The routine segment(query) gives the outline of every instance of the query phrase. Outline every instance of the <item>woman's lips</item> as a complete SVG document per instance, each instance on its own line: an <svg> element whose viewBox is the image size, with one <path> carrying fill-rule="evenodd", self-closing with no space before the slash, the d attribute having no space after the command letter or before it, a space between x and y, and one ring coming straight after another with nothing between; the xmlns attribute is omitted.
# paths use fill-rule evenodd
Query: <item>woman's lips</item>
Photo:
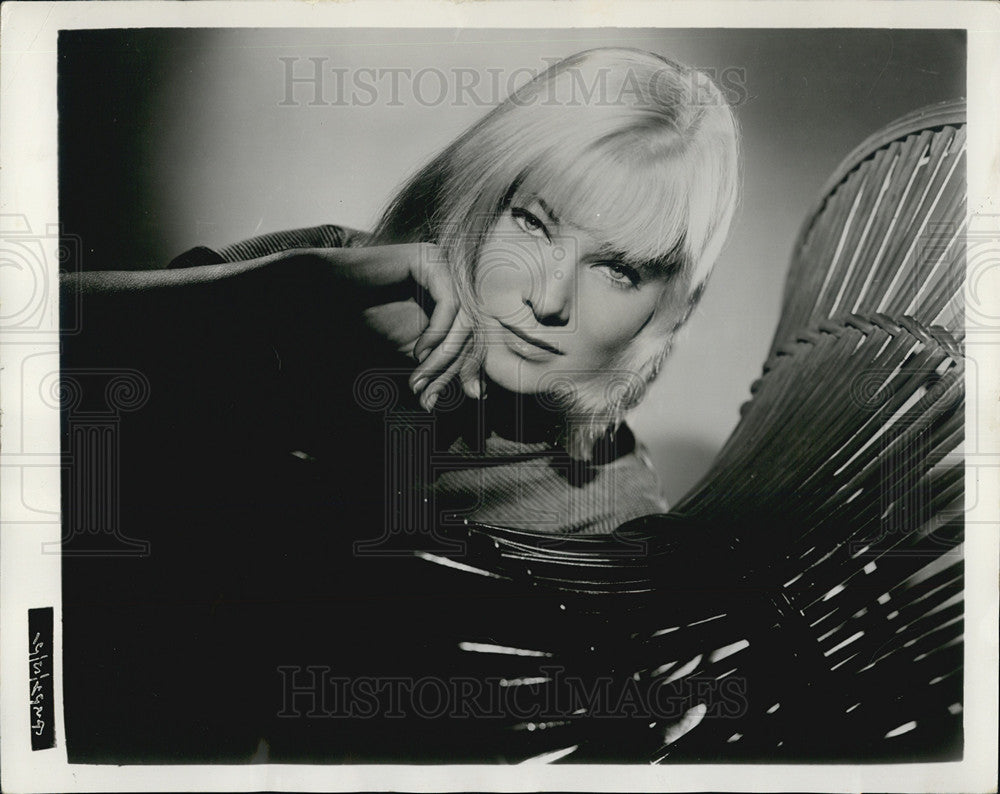
<svg viewBox="0 0 1000 794"><path fill-rule="evenodd" d="M561 350L546 342L536 338L516 327L508 325L498 320L498 324L508 332L504 337L508 347L520 356L534 360L540 360L564 354Z"/></svg>

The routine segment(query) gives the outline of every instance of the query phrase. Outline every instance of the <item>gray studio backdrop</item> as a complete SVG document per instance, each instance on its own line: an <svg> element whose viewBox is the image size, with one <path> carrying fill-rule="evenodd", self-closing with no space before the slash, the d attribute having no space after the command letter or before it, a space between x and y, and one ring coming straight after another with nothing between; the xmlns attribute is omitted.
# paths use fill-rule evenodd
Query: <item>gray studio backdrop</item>
<svg viewBox="0 0 1000 794"><path fill-rule="evenodd" d="M60 39L61 214L66 231L81 237L87 268L157 268L191 245L221 245L263 232L330 222L369 229L399 182L504 96L554 59L590 47L614 45L649 49L712 71L736 107L745 138L744 195L733 233L703 301L652 392L630 420L661 473L667 498L675 502L702 474L736 422L751 381L757 377L777 320L783 278L797 230L830 172L869 133L916 106L965 95L965 38L954 31L796 30L232 30L84 31Z"/></svg>

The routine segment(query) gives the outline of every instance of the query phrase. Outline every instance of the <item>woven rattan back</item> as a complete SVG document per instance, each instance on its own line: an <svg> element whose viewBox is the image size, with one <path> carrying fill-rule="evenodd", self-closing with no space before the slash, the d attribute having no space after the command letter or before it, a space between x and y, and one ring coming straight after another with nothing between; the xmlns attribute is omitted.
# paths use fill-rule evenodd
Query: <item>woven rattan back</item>
<svg viewBox="0 0 1000 794"><path fill-rule="evenodd" d="M750 577L774 603L779 630L769 636L777 674L784 662L796 668L771 706L749 697L747 744L815 757L880 758L955 754L961 735L963 462L959 453L963 430L962 294L964 283L965 173L964 105L951 103L915 112L863 143L837 170L799 237L787 282L783 311L768 362L737 428L702 483L677 506L675 514L730 543L752 571ZM753 734L782 709L787 731L765 742Z"/></svg>
<svg viewBox="0 0 1000 794"><path fill-rule="evenodd" d="M690 495L676 511L688 524L729 541L746 570L749 588L774 606L775 629L766 635L765 652L782 684L761 701L752 684L739 733L762 755L787 753L793 757L897 757L954 751L961 727L961 560L963 464L958 452L963 430L963 357L946 330L928 331L909 319L896 323L879 315L869 321L853 316L840 323L828 322L779 349L741 423L705 485ZM765 729L770 707L785 713Z"/></svg>
<svg viewBox="0 0 1000 794"><path fill-rule="evenodd" d="M919 110L897 121L863 143L843 161L822 192L822 198L805 223L796 244L786 286L780 323L773 342L777 347L799 331L838 314L853 313L912 317L925 325L943 325L958 339L964 335L964 314L960 308L964 279L966 178L965 102L948 102Z"/></svg>
<svg viewBox="0 0 1000 794"><path fill-rule="evenodd" d="M954 757L961 739L963 463L960 452L964 422L963 314L965 202L965 105L949 103L915 112L872 137L848 157L833 176L797 241L772 352L739 424L703 481L677 507L674 515L719 536L715 545L731 545L750 571L749 580L775 604L776 630L767 635L775 672L785 683L771 705L749 696L743 752L841 758ZM691 732L689 744L706 746Z"/></svg>

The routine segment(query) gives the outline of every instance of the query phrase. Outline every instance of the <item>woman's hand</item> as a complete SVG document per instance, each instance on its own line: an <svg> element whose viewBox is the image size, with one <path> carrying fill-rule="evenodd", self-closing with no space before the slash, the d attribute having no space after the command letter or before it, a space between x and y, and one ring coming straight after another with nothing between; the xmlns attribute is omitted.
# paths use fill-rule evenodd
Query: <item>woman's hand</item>
<svg viewBox="0 0 1000 794"><path fill-rule="evenodd" d="M482 391L479 376L479 363L473 359L472 322L460 305L451 273L439 247L429 243L416 243L339 250L337 265L347 264L350 280L374 288L388 290L380 295L380 301L364 310L365 322L375 331L417 360L418 364L410 378L410 385L426 410L432 409L441 391L457 376L466 395L478 399ZM344 262L344 254L349 250L351 262Z"/></svg>
<svg viewBox="0 0 1000 794"><path fill-rule="evenodd" d="M434 406L440 393L455 376L468 396L477 399L481 397L480 366L474 357L472 324L464 309L458 308L450 324L436 344L432 341L441 335L441 329L431 330L437 311L432 315L431 322L419 341L414 353L419 363L410 377L409 383L415 394L420 395L421 405L429 412Z"/></svg>
<svg viewBox="0 0 1000 794"><path fill-rule="evenodd" d="M461 307L451 272L440 248L433 243L419 243L418 257L410 259L410 277L425 295L429 294L434 306L421 334L414 344L412 354L418 363L408 382L426 411L432 410L440 393L452 379L457 377L466 395L478 399L481 395L479 364L473 358L473 330L470 318Z"/></svg>

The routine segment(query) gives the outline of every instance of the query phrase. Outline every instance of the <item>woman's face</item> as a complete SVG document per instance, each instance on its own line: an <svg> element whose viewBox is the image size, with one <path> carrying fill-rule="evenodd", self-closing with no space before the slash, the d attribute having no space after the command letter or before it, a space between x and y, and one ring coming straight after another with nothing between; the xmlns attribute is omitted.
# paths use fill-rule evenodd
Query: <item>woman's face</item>
<svg viewBox="0 0 1000 794"><path fill-rule="evenodd" d="M483 316L486 345L485 372L488 377L506 389L522 393L546 391L555 380L576 382L599 370L605 370L651 320L662 305L669 284L665 278L642 272L624 262L590 233L554 216L543 196L515 198L500 217L482 247L475 275L479 310Z"/></svg>

